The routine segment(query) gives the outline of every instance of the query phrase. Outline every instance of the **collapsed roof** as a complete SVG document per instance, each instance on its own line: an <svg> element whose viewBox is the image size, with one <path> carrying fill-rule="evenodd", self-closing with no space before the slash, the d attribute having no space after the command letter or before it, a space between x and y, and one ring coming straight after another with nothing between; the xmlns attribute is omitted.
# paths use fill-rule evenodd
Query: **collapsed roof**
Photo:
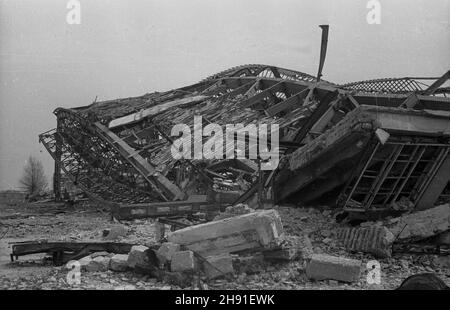
<svg viewBox="0 0 450 310"><path fill-rule="evenodd" d="M97 102L82 107L56 109L57 127L40 135L40 140L55 160L54 192L60 196L60 175L61 171L94 199L124 205L186 200L194 195L205 194L211 191L236 192L239 202L248 199L260 189L273 194L267 195L278 201L293 199L305 203L311 203L328 193L341 194L337 205L361 211L395 208L397 200L409 199L412 207L432 204L448 191L449 174L442 170L449 165L450 91L444 84L448 80L449 72L438 78L410 78L370 80L339 85L322 80L301 72L265 65L242 65L213 75L193 85L164 92L156 92L136 97ZM188 124L193 131L194 115L202 115L203 125L214 123L224 126L228 124L278 124L282 162L276 171L259 173L258 160L174 159L170 151L172 145L171 128L178 123ZM361 191L366 191L371 197L354 196ZM433 192L430 197L424 201L424 192ZM370 175L370 169L375 170L375 176ZM394 163L381 165L379 161Z"/></svg>

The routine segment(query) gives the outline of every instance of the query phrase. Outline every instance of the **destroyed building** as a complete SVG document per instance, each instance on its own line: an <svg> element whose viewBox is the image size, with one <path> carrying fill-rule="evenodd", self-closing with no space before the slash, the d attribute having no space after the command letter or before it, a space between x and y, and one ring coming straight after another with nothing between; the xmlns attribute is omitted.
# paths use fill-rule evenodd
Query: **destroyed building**
<svg viewBox="0 0 450 310"><path fill-rule="evenodd" d="M67 177L90 197L110 206L116 217L122 218L169 215L201 211L216 210L222 206L242 202L257 204L289 202L304 205L326 204L362 216L423 209L448 201L450 196L450 90L446 85L450 71L439 78L390 78L357 82L340 85L297 71L265 65L242 65L213 75L195 84L164 92L155 92L136 97L97 102L81 107L55 109L57 127L38 136L55 161L54 192L57 198L61 197L62 176ZM188 124L192 129L195 114L203 117L203 126L214 123L224 126L229 123L256 124L279 124L279 148L281 160L278 168L272 171L259 170L260 160L234 159L191 159L174 159L170 150L172 145L171 128L178 123Z"/></svg>

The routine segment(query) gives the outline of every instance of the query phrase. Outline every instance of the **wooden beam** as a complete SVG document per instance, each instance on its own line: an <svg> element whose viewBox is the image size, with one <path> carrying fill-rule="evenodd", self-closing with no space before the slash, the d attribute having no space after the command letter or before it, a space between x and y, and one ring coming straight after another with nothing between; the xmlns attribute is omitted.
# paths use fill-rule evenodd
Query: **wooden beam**
<svg viewBox="0 0 450 310"><path fill-rule="evenodd" d="M420 102L416 94L417 93L411 93L411 95L406 98L402 103L400 106L400 107L404 108L408 108L410 109L417 105Z"/></svg>
<svg viewBox="0 0 450 310"><path fill-rule="evenodd" d="M436 81L428 88L427 88L423 94L426 95L431 95L443 84L450 78L450 70L449 70Z"/></svg>
<svg viewBox="0 0 450 310"><path fill-rule="evenodd" d="M281 102L268 108L266 111L269 116L274 116L281 112L294 107L296 106L300 106L300 102L306 97L308 88L306 88Z"/></svg>
<svg viewBox="0 0 450 310"><path fill-rule="evenodd" d="M240 102L241 107L246 108L248 108L252 106L261 101L267 97L273 95L273 92L282 91L284 82L280 82L268 88L263 90L262 92L258 93L251 97L245 100Z"/></svg>
<svg viewBox="0 0 450 310"><path fill-rule="evenodd" d="M330 101L334 99L336 97L337 93L338 92L333 92L335 93L329 93L324 97L320 99L320 102L312 114L309 118L306 124L299 129L295 136L293 141L296 142L300 143L306 136L312 127L320 118L326 111L328 108ZM307 99L306 97L305 102Z"/></svg>

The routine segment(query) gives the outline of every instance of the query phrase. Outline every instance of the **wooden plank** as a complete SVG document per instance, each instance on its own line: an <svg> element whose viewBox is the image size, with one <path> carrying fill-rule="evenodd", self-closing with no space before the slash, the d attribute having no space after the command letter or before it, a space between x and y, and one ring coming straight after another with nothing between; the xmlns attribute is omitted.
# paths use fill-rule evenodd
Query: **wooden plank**
<svg viewBox="0 0 450 310"><path fill-rule="evenodd" d="M108 124L108 128L112 129L113 128L133 123L140 121L145 118L163 112L168 109L174 107L192 103L196 102L200 102L209 98L208 96L198 95L199 96L194 96L178 99L171 101L166 102L135 113L130 114L113 120Z"/></svg>
<svg viewBox="0 0 450 310"><path fill-rule="evenodd" d="M290 109L296 106L300 106L300 104L304 98L305 98L308 93L308 88L305 89L295 94L281 102L268 108L266 111L269 116L272 117L283 111L287 110L285 109Z"/></svg>

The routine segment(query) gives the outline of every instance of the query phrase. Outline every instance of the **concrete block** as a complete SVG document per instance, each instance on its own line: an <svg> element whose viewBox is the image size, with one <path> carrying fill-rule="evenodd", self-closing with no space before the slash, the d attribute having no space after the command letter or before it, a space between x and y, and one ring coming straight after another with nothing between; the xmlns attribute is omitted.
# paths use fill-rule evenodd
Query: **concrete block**
<svg viewBox="0 0 450 310"><path fill-rule="evenodd" d="M354 282L358 280L360 276L361 270L361 261L357 260L339 257L332 256L323 254L314 254L311 259L306 268L306 274L308 278L315 280L335 280L345 282Z"/></svg>
<svg viewBox="0 0 450 310"><path fill-rule="evenodd" d="M163 263L172 259L172 257L176 252L180 251L180 245L172 242L164 242L160 247L157 252L156 251L158 257Z"/></svg>
<svg viewBox="0 0 450 310"><path fill-rule="evenodd" d="M283 228L279 214L274 210L264 210L233 217L189 227L169 233L168 238L169 241L182 245L193 251L198 253L204 257L236 252L244 250L273 249L279 246L280 239L283 235Z"/></svg>
<svg viewBox="0 0 450 310"><path fill-rule="evenodd" d="M203 270L206 275L209 279L212 279L234 273L233 262L231 255L222 255L218 256L212 256L206 258L206 262L203 262Z"/></svg>
<svg viewBox="0 0 450 310"><path fill-rule="evenodd" d="M78 261L80 265L80 270L82 271L86 271L86 267L90 264L92 260L91 256L88 256L84 257L78 260Z"/></svg>
<svg viewBox="0 0 450 310"><path fill-rule="evenodd" d="M149 260L147 252L149 249L148 247L141 245L137 245L132 247L128 255L127 263L129 268L135 268L137 264L138 265L144 266L148 264Z"/></svg>
<svg viewBox="0 0 450 310"><path fill-rule="evenodd" d="M381 258L390 257L392 252L392 244L395 238L395 237L385 226L372 226L368 227L348 228L337 229L337 238L348 251L370 253Z"/></svg>
<svg viewBox="0 0 450 310"><path fill-rule="evenodd" d="M440 268L445 269L448 271L450 270L450 256L437 256L437 257L433 259L433 265L436 267Z"/></svg>
<svg viewBox="0 0 450 310"><path fill-rule="evenodd" d="M85 271L92 272L102 271L106 271L109 269L110 261L111 260L109 257L99 256L91 260L90 261L85 267Z"/></svg>
<svg viewBox="0 0 450 310"><path fill-rule="evenodd" d="M117 254L113 256L110 261L110 269L114 271L126 271L128 268L128 262L127 264L128 259L128 255L126 254Z"/></svg>
<svg viewBox="0 0 450 310"><path fill-rule="evenodd" d="M174 272L185 272L194 271L196 267L196 262L193 251L180 251L175 253L172 257L171 264L171 271Z"/></svg>

